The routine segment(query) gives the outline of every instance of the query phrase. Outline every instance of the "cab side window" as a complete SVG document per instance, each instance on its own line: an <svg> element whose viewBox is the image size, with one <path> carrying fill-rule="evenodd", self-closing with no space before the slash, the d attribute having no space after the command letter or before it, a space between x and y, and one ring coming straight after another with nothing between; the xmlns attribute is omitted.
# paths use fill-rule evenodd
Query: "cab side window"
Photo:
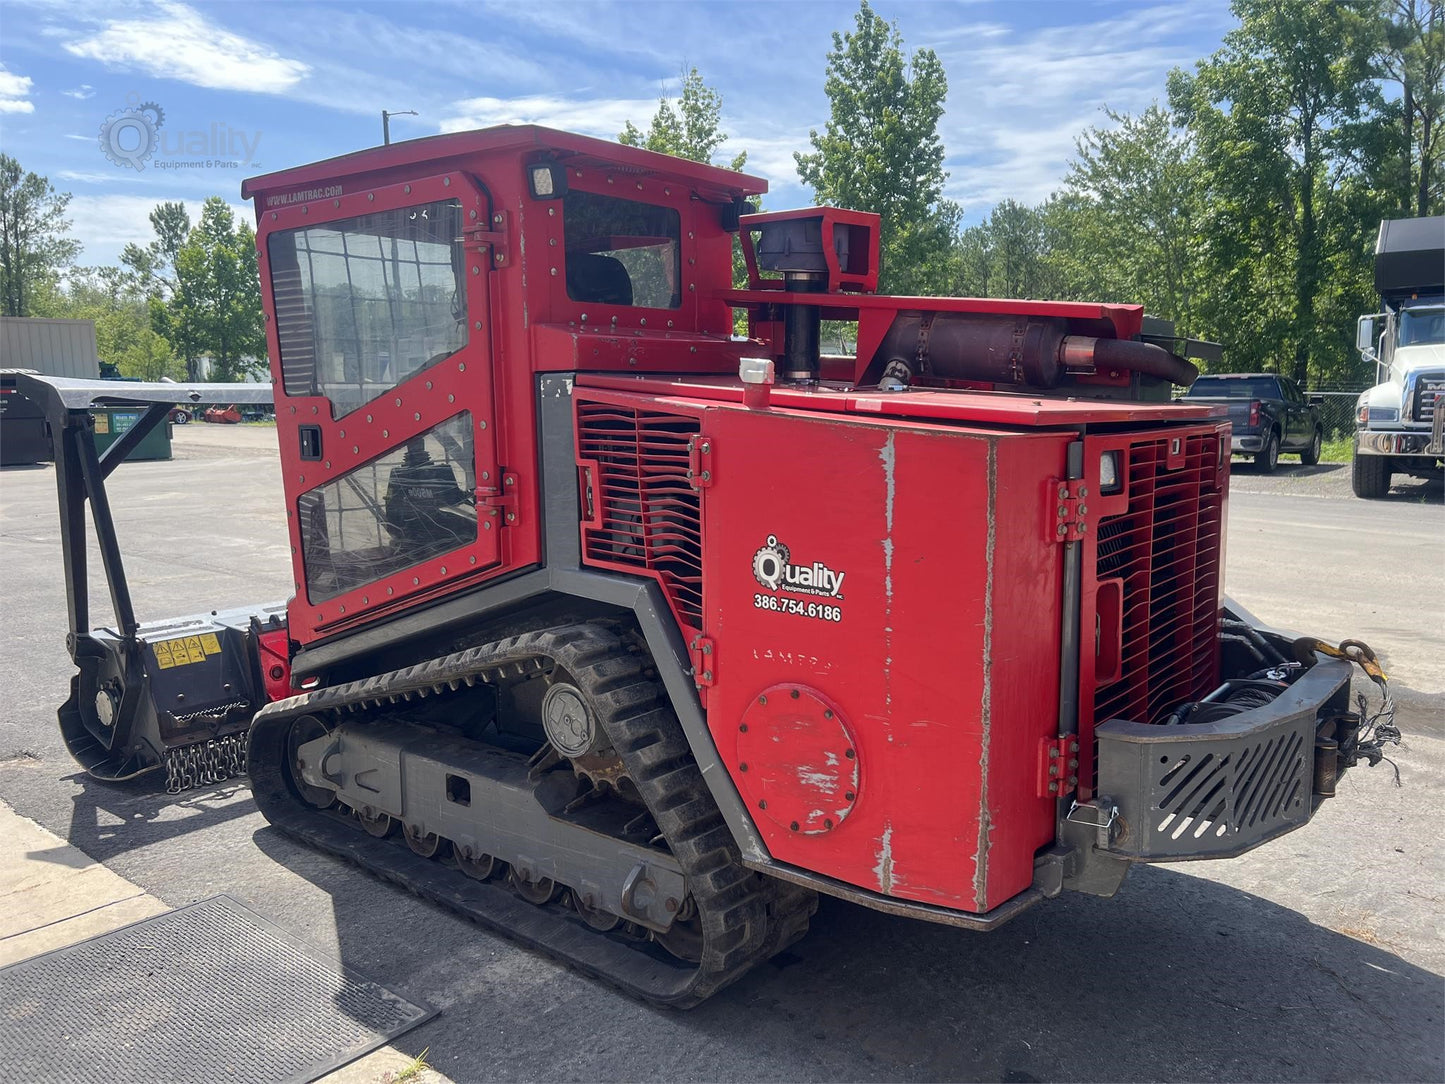
<svg viewBox="0 0 1445 1084"><path fill-rule="evenodd" d="M567 293L573 302L670 309L680 307L680 215L673 209L571 189L562 199Z"/></svg>
<svg viewBox="0 0 1445 1084"><path fill-rule="evenodd" d="M331 400L336 418L348 414L421 370L450 356L467 344L465 264L462 245L462 211L460 201L451 200L401 208L271 234L267 247L285 391L287 395L323 396Z"/></svg>

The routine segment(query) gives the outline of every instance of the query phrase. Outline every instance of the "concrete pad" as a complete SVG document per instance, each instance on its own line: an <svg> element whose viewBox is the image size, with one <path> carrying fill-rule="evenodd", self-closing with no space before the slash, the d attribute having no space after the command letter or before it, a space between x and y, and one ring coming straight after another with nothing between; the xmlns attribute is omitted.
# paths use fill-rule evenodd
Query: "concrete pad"
<svg viewBox="0 0 1445 1084"><path fill-rule="evenodd" d="M151 895L142 892L129 898L102 905L93 910L57 920L46 925L0 938L0 968L56 949L63 948L166 911L170 909L164 902Z"/></svg>
<svg viewBox="0 0 1445 1084"><path fill-rule="evenodd" d="M83 853L0 802L0 948L8 962L77 941L167 909L167 904L89 858ZM28 939L28 943L46 945L19 955L19 941L27 935L46 931L43 937ZM112 908L120 902L128 905L117 912ZM64 941L62 934L74 935Z"/></svg>
<svg viewBox="0 0 1445 1084"><path fill-rule="evenodd" d="M418 1060L390 1046L381 1048L318 1079L317 1084L453 1084L450 1079L429 1066L414 1069ZM425 1051L421 1057L424 1064Z"/></svg>

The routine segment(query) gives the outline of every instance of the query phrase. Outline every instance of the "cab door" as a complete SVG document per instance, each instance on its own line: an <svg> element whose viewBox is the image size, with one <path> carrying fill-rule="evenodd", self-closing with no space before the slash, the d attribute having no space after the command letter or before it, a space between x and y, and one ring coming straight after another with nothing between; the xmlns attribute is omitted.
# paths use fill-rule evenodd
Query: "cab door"
<svg viewBox="0 0 1445 1084"><path fill-rule="evenodd" d="M501 535L491 503L498 491L488 254L474 240L491 217L490 198L480 183L459 171L387 186L341 191L342 185L309 189L323 198L261 212L260 251L296 590L289 612L291 638L304 644L443 594L499 568Z"/></svg>

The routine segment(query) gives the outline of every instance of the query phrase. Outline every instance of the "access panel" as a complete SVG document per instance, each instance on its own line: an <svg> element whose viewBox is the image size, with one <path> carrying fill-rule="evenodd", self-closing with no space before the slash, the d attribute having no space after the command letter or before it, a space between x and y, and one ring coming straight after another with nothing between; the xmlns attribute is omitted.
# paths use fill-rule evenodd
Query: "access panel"
<svg viewBox="0 0 1445 1084"><path fill-rule="evenodd" d="M724 407L705 411L701 436L711 447L710 485L702 490L705 540L704 633L712 646L706 716L714 741L774 858L881 894L978 913L991 909L1032 884L1034 852L1054 836L1054 802L1035 787L1044 743L1057 730L1063 549L1054 534L1048 481L1062 472L1069 434L987 432L914 423L870 423L833 415Z"/></svg>

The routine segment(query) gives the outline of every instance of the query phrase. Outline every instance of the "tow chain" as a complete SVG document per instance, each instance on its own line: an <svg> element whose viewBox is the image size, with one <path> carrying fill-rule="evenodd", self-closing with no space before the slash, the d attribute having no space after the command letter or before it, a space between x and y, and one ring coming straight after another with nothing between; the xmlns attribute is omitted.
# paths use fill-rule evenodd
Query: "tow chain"
<svg viewBox="0 0 1445 1084"><path fill-rule="evenodd" d="M1399 767L1383 755L1385 745L1400 745L1403 734L1394 722L1396 705L1388 686L1388 679L1373 650L1361 640L1346 639L1336 647L1312 637L1301 637L1292 644L1296 658L1308 664L1317 653L1358 665L1380 689L1382 701L1377 711L1371 712L1365 692L1356 693L1356 702L1360 723L1358 735L1348 748L1340 747L1343 755L1364 757L1372 767L1385 759L1395 770L1395 784L1400 785Z"/></svg>
<svg viewBox="0 0 1445 1084"><path fill-rule="evenodd" d="M197 787L244 775L246 770L246 734L236 734L200 743L168 750L165 756L167 794L176 794Z"/></svg>

